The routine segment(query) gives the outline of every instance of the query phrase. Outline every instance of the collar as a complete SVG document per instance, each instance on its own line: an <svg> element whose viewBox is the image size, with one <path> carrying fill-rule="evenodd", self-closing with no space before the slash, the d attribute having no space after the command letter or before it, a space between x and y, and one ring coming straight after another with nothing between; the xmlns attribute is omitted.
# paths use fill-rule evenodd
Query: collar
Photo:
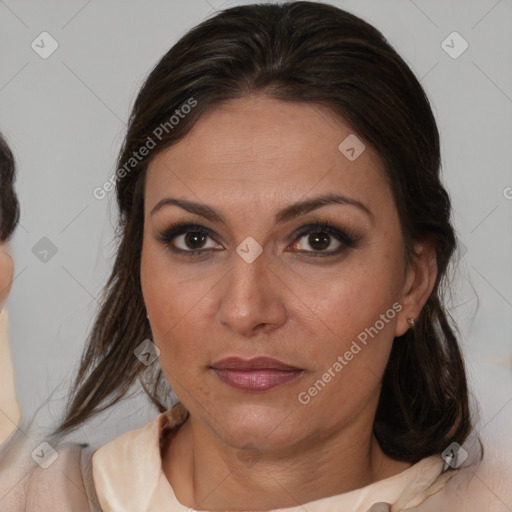
<svg viewBox="0 0 512 512"><path fill-rule="evenodd" d="M188 412L182 404L178 403L171 409L163 413L142 427L125 433L104 445L94 452L92 458L94 484L103 512L194 512L180 503L179 503L162 469L161 462L160 441L167 431L178 428L188 418ZM443 461L440 456L436 455L423 459L401 473L359 489L338 495L317 500L293 508L277 509L281 512L334 512L342 509L354 512L367 512L377 503L393 504L392 511L406 510L422 503L427 497L440 491L456 471L448 471L442 474ZM373 510L387 510L384 508L377 508Z"/></svg>
<svg viewBox="0 0 512 512"><path fill-rule="evenodd" d="M188 413L182 404L178 403L171 409L159 415L153 420L140 428L129 431L114 439L96 450L92 456L93 479L97 495L103 512L153 512L152 504L155 496L159 494L160 489L165 488L162 484L162 476L168 484L169 497L177 502L171 487L166 478L161 466L160 441L163 432L172 428L180 426L186 419ZM183 507L184 512L189 509Z"/></svg>

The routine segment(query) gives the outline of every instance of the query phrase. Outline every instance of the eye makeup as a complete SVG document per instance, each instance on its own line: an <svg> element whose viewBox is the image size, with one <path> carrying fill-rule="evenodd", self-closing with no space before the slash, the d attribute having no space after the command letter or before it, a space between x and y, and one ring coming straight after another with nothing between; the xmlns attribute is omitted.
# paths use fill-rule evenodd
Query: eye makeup
<svg viewBox="0 0 512 512"><path fill-rule="evenodd" d="M336 250L301 250L291 251L303 254L307 257L327 257L339 255L348 248L356 248L363 237L347 226L339 227L325 221L315 221L302 226L294 231L289 237L293 246L305 236L310 237L306 243L311 243L322 238L329 240L329 247L333 238L340 244ZM216 248L182 248L176 247L176 240L184 235L183 244L194 243L204 244L209 237L217 243L216 236L212 230L201 225L187 222L177 222L171 224L157 234L157 241L168 248L171 252L193 258L204 255L209 252L223 250ZM312 239L311 235L318 235Z"/></svg>

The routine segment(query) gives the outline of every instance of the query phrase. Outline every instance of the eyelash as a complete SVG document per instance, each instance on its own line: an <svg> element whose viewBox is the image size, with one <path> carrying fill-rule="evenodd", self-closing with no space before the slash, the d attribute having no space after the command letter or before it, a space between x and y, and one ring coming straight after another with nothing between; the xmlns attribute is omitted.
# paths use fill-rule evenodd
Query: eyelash
<svg viewBox="0 0 512 512"><path fill-rule="evenodd" d="M293 236L294 244L306 235L316 233L324 233L337 239L342 244L338 249L329 252L323 251L298 251L306 254L310 257L329 257L337 256L347 248L352 248L356 247L360 239L356 234L345 228L343 230L339 229L327 222L314 222L300 228ZM212 231L202 226L188 223L179 222L169 225L165 230L160 232L157 238L159 242L168 247L172 251L176 253L184 254L188 257L200 257L204 253L213 249L201 249L183 250L172 246L171 241L178 236L183 234L194 233L200 234L215 239L212 235Z"/></svg>

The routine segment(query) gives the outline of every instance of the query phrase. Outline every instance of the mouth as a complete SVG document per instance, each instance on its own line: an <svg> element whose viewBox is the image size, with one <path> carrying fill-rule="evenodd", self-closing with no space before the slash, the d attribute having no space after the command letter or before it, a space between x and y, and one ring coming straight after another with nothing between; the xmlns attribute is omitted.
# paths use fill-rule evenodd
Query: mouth
<svg viewBox="0 0 512 512"><path fill-rule="evenodd" d="M213 363L210 367L221 381L235 388L248 391L263 391L268 390L292 381L299 377L304 371L303 369L286 364L278 360L267 357L259 357L247 360L236 357L229 357Z"/></svg>

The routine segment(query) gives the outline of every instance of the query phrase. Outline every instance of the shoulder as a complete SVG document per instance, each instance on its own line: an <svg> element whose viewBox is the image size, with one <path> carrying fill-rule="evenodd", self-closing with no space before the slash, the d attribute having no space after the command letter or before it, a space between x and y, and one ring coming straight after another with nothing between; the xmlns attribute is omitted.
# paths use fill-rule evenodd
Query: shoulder
<svg viewBox="0 0 512 512"><path fill-rule="evenodd" d="M495 431L492 435L482 439L483 447L479 446L480 438L474 433L466 446L470 463L462 466L457 470L443 488L433 494L420 505L406 510L422 512L438 512L442 511L459 512L480 512L484 511L505 512L512 510L512 444L508 436L497 436Z"/></svg>
<svg viewBox="0 0 512 512"><path fill-rule="evenodd" d="M91 451L86 444L66 443L53 448L48 445L43 445L33 455L34 459L39 457L43 462L32 469L27 489L27 495L26 508L27 512L36 511L51 511L64 510L86 512L99 510L90 469Z"/></svg>
<svg viewBox="0 0 512 512"><path fill-rule="evenodd" d="M7 452L2 448L0 467L0 510L12 512L100 512L94 488L90 467L91 451L87 445L68 442L53 446L45 442L36 443L33 438L22 439L18 434L9 444Z"/></svg>

